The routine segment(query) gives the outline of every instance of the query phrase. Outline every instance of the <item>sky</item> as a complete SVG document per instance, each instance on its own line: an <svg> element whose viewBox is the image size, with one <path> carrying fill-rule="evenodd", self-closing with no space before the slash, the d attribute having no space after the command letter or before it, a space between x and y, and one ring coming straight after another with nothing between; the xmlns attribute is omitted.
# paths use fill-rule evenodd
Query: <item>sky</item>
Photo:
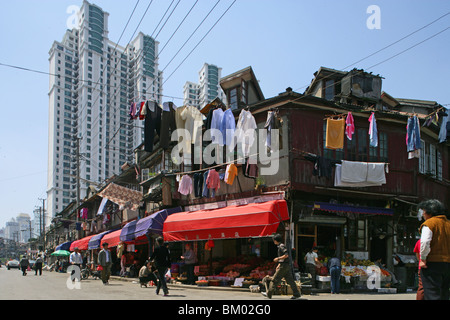
<svg viewBox="0 0 450 320"><path fill-rule="evenodd" d="M221 0L215 9L174 60L168 63L217 1L213 0L199 0L170 42L168 40L196 0L181 0L173 14L160 32L155 28L170 4L171 0L154 0L137 31L157 36L161 48L167 44L159 59L160 69L165 69L163 95L175 97L166 100L182 105L183 86L186 81L198 82L198 73L205 62L221 67L223 77L250 65L253 69L266 98L274 97L289 87L302 94L320 66L347 71L355 67L381 75L384 79L382 89L394 97L437 101L443 105L450 105L449 75L450 71L450 28L450 1L446 0L369 0L324 0L316 1L294 0L237 0L223 17L186 60L181 63L235 0ZM0 189L0 228L4 227L6 222L20 213L27 213L33 217L33 211L46 197L47 179L48 123L48 107L49 75L18 70L0 65ZM48 53L54 41L61 41L73 12L71 6L81 7L82 0L16 0L2 2L0 14L0 63L48 72ZM109 39L117 43L138 0L90 0L109 13ZM129 42L151 0L141 0L120 42L123 47ZM443 18L356 65L354 63L422 28L445 14ZM443 32L424 42L419 43L442 31ZM379 11L369 10L374 4Z"/></svg>

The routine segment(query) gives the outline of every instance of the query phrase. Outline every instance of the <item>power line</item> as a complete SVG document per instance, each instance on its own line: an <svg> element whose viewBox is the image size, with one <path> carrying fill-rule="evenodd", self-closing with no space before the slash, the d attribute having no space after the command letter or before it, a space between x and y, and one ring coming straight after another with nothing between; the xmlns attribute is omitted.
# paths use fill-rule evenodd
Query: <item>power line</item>
<svg viewBox="0 0 450 320"><path fill-rule="evenodd" d="M212 12L217 6L220 2L222 0L218 0L215 5L214 5L196 28L191 34L188 38L167 64L162 70L161 72L163 73L166 69L173 61L176 57L197 31L203 24ZM151 84L152 85L153 85L156 79L155 78ZM143 55L145 55L147 52L148 51L144 51ZM159 58L159 53L158 56Z"/></svg>
<svg viewBox="0 0 450 320"><path fill-rule="evenodd" d="M238 0L234 0L231 4L226 10L214 24L203 37L190 52L185 58L169 76L163 83L163 86L171 77L181 66L189 57L195 50L203 41L209 34L220 21L231 8L236 2Z"/></svg>
<svg viewBox="0 0 450 320"><path fill-rule="evenodd" d="M448 27L444 29L421 41L406 49L382 61L374 65L367 68L365 69L370 69L381 64L386 62L410 50L425 42L450 29L450 27ZM337 81L327 86L324 86L323 89L327 89L328 88L333 87L337 84L341 83L344 79ZM300 97L293 100L293 102L301 99L311 95L312 94L305 94ZM361 74L365 71L363 70L358 70L356 74ZM329 76L326 76L321 79L324 79L329 78Z"/></svg>
<svg viewBox="0 0 450 320"><path fill-rule="evenodd" d="M447 13L441 16L420 28L415 30L407 35L382 48L355 62L343 68L339 69L340 70L344 70L349 68L373 56L385 50L402 41L406 39L424 29L428 27L447 16L450 15L450 12L447 12ZM309 84L296 89L295 91L305 88L309 86ZM325 79L329 77L328 76L323 78Z"/></svg>
<svg viewBox="0 0 450 320"><path fill-rule="evenodd" d="M400 42L407 38L424 29L438 21L450 14L450 12L447 12L447 13L441 16L433 21L418 29L414 31L394 42L386 46L367 56L355 62L350 65L343 68L340 70L344 70L369 58Z"/></svg>
<svg viewBox="0 0 450 320"><path fill-rule="evenodd" d="M156 39L162 30L165 26L175 10L178 6L181 0L178 0L177 4L175 6L168 17L167 18L163 25L156 35L155 38Z"/></svg>
<svg viewBox="0 0 450 320"><path fill-rule="evenodd" d="M448 27L444 29L421 41L406 49L384 60L367 68L367 69L371 69L372 68L388 61L410 50L427 41L450 29L450 27Z"/></svg>

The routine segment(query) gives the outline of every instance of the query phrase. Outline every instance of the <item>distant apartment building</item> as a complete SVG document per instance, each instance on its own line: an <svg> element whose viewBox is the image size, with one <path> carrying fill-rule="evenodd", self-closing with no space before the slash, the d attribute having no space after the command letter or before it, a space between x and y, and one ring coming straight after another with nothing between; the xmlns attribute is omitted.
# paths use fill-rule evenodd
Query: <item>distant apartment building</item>
<svg viewBox="0 0 450 320"><path fill-rule="evenodd" d="M206 105L213 100L218 97L224 102L226 103L225 96L221 87L220 86L220 81L222 68L220 68L214 65L205 63L202 68L199 72L199 82L197 83L187 81L184 86L183 90L184 94L184 105L189 105L197 107L198 109L202 109Z"/></svg>
<svg viewBox="0 0 450 320"><path fill-rule="evenodd" d="M19 242L20 236L20 226L18 222L13 218L11 218L11 220L7 222L6 221L5 231L4 235L5 239L12 240L18 242Z"/></svg>
<svg viewBox="0 0 450 320"><path fill-rule="evenodd" d="M79 141L80 167L80 198L83 199L90 184L100 184L110 177L120 172L121 164L134 161L133 149L143 142L143 123L129 120L129 107L132 101L153 99L161 103L162 93L162 73L159 69L157 56L159 43L149 36L141 32L125 48L109 40L108 22L109 14L97 6L84 1L79 14L79 27L71 30L67 30L61 42L55 41L49 52L49 65L51 74L49 84L49 120L48 175L47 190L48 218L45 225L50 224L52 217L63 209L77 197L77 141Z"/></svg>

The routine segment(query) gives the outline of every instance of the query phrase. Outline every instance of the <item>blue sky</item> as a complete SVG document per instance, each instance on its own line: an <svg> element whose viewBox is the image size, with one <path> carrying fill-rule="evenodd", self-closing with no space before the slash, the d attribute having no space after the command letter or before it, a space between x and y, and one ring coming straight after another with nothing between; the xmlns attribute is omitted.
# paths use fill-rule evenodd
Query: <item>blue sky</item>
<svg viewBox="0 0 450 320"><path fill-rule="evenodd" d="M266 98L277 95L288 87L303 92L320 66L341 69L386 46L427 24L450 11L450 1L438 0L398 0L394 1L374 0L328 0L314 1L292 0L238 0L231 9L187 60L165 84L163 94L181 98L184 81L198 81L198 73L204 62L215 64L223 68L223 76L252 65ZM0 66L0 105L2 112L0 119L0 229L10 219L20 213L32 214L34 208L42 203L38 198L46 198L48 115L48 76ZM70 5L81 6L82 0L18 0L3 1L0 13L0 63L15 65L48 72L48 52L53 42L62 40L70 13L66 12ZM383 90L395 97L433 100L443 104L450 104L450 95L448 75L450 71L450 29L397 57L368 70L384 77ZM160 69L165 68L169 61L217 0L200 0L160 57ZM355 67L366 69L404 50L450 26L450 14L439 21L380 53L348 69ZM118 40L137 0L91 0L109 13L109 37L114 43ZM234 0L222 0L200 29L165 71L166 79ZM161 49L196 0L182 0L173 15L157 38ZM151 35L171 1L167 0L154 0L138 31ZM142 0L120 43L125 46L130 39L150 0ZM381 15L381 29L367 29L366 22L371 15L365 12L370 5L378 5ZM175 104L181 104L182 100L174 99Z"/></svg>

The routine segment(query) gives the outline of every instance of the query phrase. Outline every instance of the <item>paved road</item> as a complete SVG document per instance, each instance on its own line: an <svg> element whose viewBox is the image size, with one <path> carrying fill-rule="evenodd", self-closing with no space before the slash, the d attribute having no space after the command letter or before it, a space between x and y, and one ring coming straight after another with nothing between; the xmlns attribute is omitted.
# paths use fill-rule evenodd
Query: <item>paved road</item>
<svg viewBox="0 0 450 320"><path fill-rule="evenodd" d="M157 301L164 300L200 300L255 301L263 302L288 300L289 296L274 296L271 301L257 293L184 288L172 286L168 297L156 295L154 287L140 288L139 284L128 281L112 280L110 285L104 286L100 280L85 280L80 283L80 288L69 289L67 285L69 274L50 272L44 271L42 276L35 276L33 271L24 277L21 272L15 269L9 270L3 267L0 270L0 300L124 300L153 300ZM334 295L328 294L304 295L301 300L415 300L415 293L407 294L344 294Z"/></svg>

